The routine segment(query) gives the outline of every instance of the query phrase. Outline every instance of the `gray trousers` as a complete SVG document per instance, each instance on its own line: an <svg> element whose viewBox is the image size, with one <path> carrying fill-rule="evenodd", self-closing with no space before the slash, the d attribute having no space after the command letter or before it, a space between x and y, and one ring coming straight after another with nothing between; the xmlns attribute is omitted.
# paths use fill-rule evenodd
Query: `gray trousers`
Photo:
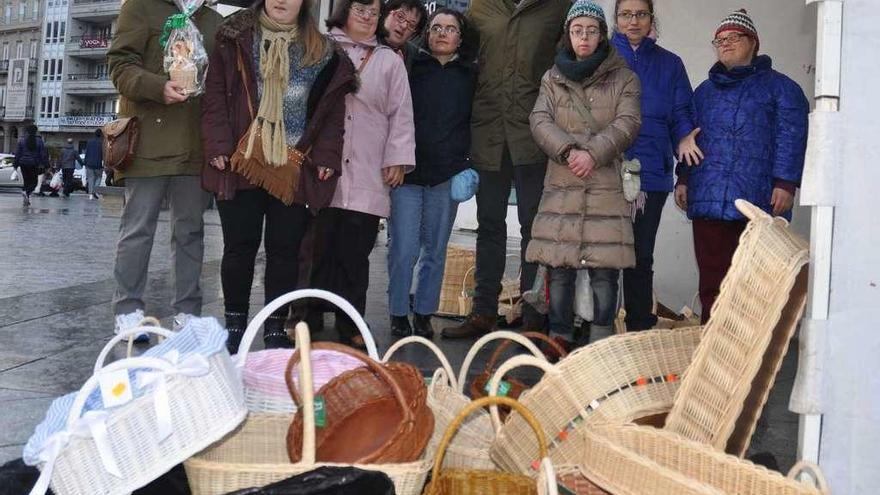
<svg viewBox="0 0 880 495"><path fill-rule="evenodd" d="M201 315L202 303L202 293L200 285L204 247L204 230L203 213L211 197L201 189L199 176L165 176L146 178L125 178L125 203L120 224L120 234L117 246L114 274L117 286L113 302L114 314L125 314L144 308L143 295L147 281L149 261L161 206L166 195L170 204L172 285L174 295L172 305L174 312Z"/></svg>
<svg viewBox="0 0 880 495"><path fill-rule="evenodd" d="M97 188L100 184L102 178L103 170L101 169L86 168L86 175L88 194L95 194Z"/></svg>

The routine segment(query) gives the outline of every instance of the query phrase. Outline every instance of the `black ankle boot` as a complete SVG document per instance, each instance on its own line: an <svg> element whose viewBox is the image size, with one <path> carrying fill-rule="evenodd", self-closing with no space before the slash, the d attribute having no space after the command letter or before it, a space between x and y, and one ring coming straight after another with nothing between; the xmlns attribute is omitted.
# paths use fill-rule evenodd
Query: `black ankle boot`
<svg viewBox="0 0 880 495"><path fill-rule="evenodd" d="M230 355L234 355L238 353L238 349L246 328L247 326L247 313L233 312L225 312L225 323L228 333L228 337L226 345Z"/></svg>
<svg viewBox="0 0 880 495"><path fill-rule="evenodd" d="M415 336L423 337L429 340L433 338L434 332L431 322L431 315L422 315L414 312L413 324Z"/></svg>
<svg viewBox="0 0 880 495"><path fill-rule="evenodd" d="M391 315L390 318L391 332L393 336L400 337L405 337L413 334L413 329L407 316L397 316Z"/></svg>
<svg viewBox="0 0 880 495"><path fill-rule="evenodd" d="M264 323L264 332L263 339L265 349L286 348L292 348L293 344L288 336L285 327L286 316L272 314Z"/></svg>

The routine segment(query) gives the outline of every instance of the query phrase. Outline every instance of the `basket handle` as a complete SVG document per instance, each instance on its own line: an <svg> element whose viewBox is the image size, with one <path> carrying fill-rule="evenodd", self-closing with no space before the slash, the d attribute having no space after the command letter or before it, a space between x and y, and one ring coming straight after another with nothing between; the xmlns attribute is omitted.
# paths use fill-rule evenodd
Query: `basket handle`
<svg viewBox="0 0 880 495"><path fill-rule="evenodd" d="M457 385L455 381L453 368L442 350L435 344L431 341L423 337L417 336L409 336L395 342L386 352L380 362L387 363L394 354L401 348L410 344L421 344L428 348L439 360L444 371L446 378L454 389Z"/></svg>
<svg viewBox="0 0 880 495"><path fill-rule="evenodd" d="M311 343L308 325L300 321L295 327L295 333L297 350L302 352L299 364L299 384L302 392L303 404L300 408L303 412L303 439L300 464L311 465L315 463L316 450L315 433L314 389L311 356ZM289 370L285 376L290 376Z"/></svg>
<svg viewBox="0 0 880 495"><path fill-rule="evenodd" d="M743 199L736 199L735 204L736 208L747 218L752 221L760 219L771 219L772 217L762 210L750 202Z"/></svg>
<svg viewBox="0 0 880 495"><path fill-rule="evenodd" d="M496 331L485 335L475 342L468 352L464 360L457 379L459 393L464 393L464 389L467 378L467 373L478 352L490 341L502 339L506 339L515 341L528 349L535 357L544 358L544 354L528 339L515 332L509 331Z"/></svg>
<svg viewBox="0 0 880 495"><path fill-rule="evenodd" d="M558 495L558 486L554 467L549 457L542 458L541 466L542 472L544 475L544 480L547 486L544 495ZM540 484L539 487L539 494L540 490ZM539 483L541 481L539 477Z"/></svg>
<svg viewBox="0 0 880 495"><path fill-rule="evenodd" d="M318 289L299 289L280 296L265 306L261 311L257 313L247 327L243 335L236 358L236 364L237 368L243 368L251 346L256 337L260 327L270 315L286 304L300 299L313 298L321 299L335 305L348 315L355 324L364 340L369 357L378 361L378 354L375 342L363 318L347 300L331 292Z"/></svg>
<svg viewBox="0 0 880 495"><path fill-rule="evenodd" d="M536 332L523 332L518 334L531 340L537 340L547 344L562 357L566 357L568 353L560 344L542 333ZM485 370L491 373L495 368L497 362L505 351L511 346L511 340L507 340L499 344L487 362Z"/></svg>
<svg viewBox="0 0 880 495"><path fill-rule="evenodd" d="M468 268L468 270L464 274L462 282L461 295L466 295L466 292L468 276L473 272L475 272L476 267L475 265Z"/></svg>
<svg viewBox="0 0 880 495"><path fill-rule="evenodd" d="M801 480L800 475L805 474L811 479L814 487L824 494L829 494L829 488L825 477L819 466L809 461L801 460L794 465L788 473L787 477L792 480L799 483L804 484Z"/></svg>
<svg viewBox="0 0 880 495"><path fill-rule="evenodd" d="M404 395L398 383L384 366L366 355L350 347L331 342L317 342L311 345L311 350L329 350L348 355L361 361L384 382L388 385L403 413L403 422L414 422L413 412L408 406ZM299 407L302 403L292 375L293 368L301 359L301 349L297 348L289 360L285 373L285 380L294 403ZM308 375L300 374L300 382L312 382L312 373Z"/></svg>
<svg viewBox="0 0 880 495"><path fill-rule="evenodd" d="M428 388L428 394L433 395L434 390L438 383L444 383L454 390L457 389L453 383L456 379L454 377L448 374L448 372L441 367L435 370L434 374L432 375L431 382Z"/></svg>
<svg viewBox="0 0 880 495"><path fill-rule="evenodd" d="M541 369L545 374L554 375L559 375L561 372L558 367L548 363L545 359L540 359L527 355L517 355L504 362L490 378L489 382L489 395L494 397L497 393L498 387L502 377L515 368L529 366ZM573 393L566 387L563 393L568 400L578 409L581 417L586 418L587 413L582 407ZM490 414L496 433L500 431L502 425L497 406L490 406Z"/></svg>
<svg viewBox="0 0 880 495"><path fill-rule="evenodd" d="M127 329L114 336L104 347L96 360L93 372L96 373L104 367L108 355L117 344L125 340L128 342L127 357L130 358L132 351L133 337L141 333L148 333L155 334L163 338L170 338L175 335L175 332L161 327L153 317L147 317L142 320L139 326ZM152 326L143 325L148 320L155 320L158 325Z"/></svg>
<svg viewBox="0 0 880 495"><path fill-rule="evenodd" d="M537 437L538 442L540 459L547 457L547 439L537 420L531 412L518 401L507 397L494 396L477 399L471 402L460 411L446 429L438 447L432 472L432 482L437 482L447 449L453 437L461 425L472 413L485 407L501 405L509 407L519 413L529 425Z"/></svg>

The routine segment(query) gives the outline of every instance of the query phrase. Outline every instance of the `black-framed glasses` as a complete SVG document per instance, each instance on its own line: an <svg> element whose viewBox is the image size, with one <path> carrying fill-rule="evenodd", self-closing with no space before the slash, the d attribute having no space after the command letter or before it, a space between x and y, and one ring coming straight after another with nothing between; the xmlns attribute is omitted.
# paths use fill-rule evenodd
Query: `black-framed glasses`
<svg viewBox="0 0 880 495"><path fill-rule="evenodd" d="M716 48L726 44L736 44L740 42L744 38L748 36L738 33L732 33L725 37L720 38L716 38L710 42Z"/></svg>
<svg viewBox="0 0 880 495"><path fill-rule="evenodd" d="M451 35L456 35L460 34L460 29L455 26L451 26L432 25L429 30L433 34L438 35L442 34Z"/></svg>
<svg viewBox="0 0 880 495"><path fill-rule="evenodd" d="M570 35L575 38L585 39L598 38L601 34L601 30L593 27L589 28L575 27L570 30Z"/></svg>
<svg viewBox="0 0 880 495"><path fill-rule="evenodd" d="M622 11L617 14L618 21L629 22L631 21L636 18L639 22L653 17L653 14L651 12L642 10L643 11L630 12L632 11Z"/></svg>
<svg viewBox="0 0 880 495"><path fill-rule="evenodd" d="M376 18L379 14L378 10L371 8L365 7L358 4L351 6L351 12L352 12L362 18L369 19Z"/></svg>
<svg viewBox="0 0 880 495"><path fill-rule="evenodd" d="M392 13L396 21L404 25L406 29L415 30L419 24L419 20L415 19L408 18L404 12L400 10L396 10L392 12Z"/></svg>

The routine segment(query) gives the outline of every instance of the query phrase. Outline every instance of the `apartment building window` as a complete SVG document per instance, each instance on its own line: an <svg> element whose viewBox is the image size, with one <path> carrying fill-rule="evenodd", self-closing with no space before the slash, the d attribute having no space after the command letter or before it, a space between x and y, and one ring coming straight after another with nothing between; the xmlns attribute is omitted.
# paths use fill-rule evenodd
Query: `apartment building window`
<svg viewBox="0 0 880 495"><path fill-rule="evenodd" d="M52 42L58 42L59 23L60 22L56 21L52 23Z"/></svg>
<svg viewBox="0 0 880 495"><path fill-rule="evenodd" d="M54 118L58 118L59 117L60 97L56 97L54 103L54 112L53 116Z"/></svg>
<svg viewBox="0 0 880 495"><path fill-rule="evenodd" d="M37 59L38 53L38 40L34 39L30 41L30 55L29 55L31 59Z"/></svg>
<svg viewBox="0 0 880 495"><path fill-rule="evenodd" d="M102 64L97 64L95 68L95 75L97 79L101 79L107 76L108 72L108 68L106 63L100 63Z"/></svg>
<svg viewBox="0 0 880 495"><path fill-rule="evenodd" d="M0 87L0 106L1 106L5 107L6 103L5 98L6 92L6 88L4 87Z"/></svg>
<svg viewBox="0 0 880 495"><path fill-rule="evenodd" d="M19 5L19 16L22 20L25 18L27 10L27 0L22 0Z"/></svg>
<svg viewBox="0 0 880 495"><path fill-rule="evenodd" d="M16 58L22 58L23 54L23 42L19 40L16 44Z"/></svg>
<svg viewBox="0 0 880 495"><path fill-rule="evenodd" d="M50 43L51 29L51 22L47 22L46 25L45 43Z"/></svg>
<svg viewBox="0 0 880 495"><path fill-rule="evenodd" d="M10 22L12 14L12 7L11 2L7 2L5 5L4 14L5 22Z"/></svg>
<svg viewBox="0 0 880 495"><path fill-rule="evenodd" d="M32 5L32 15L34 20L38 19L39 15L39 4L40 4L39 0L34 0L34 1Z"/></svg>
<svg viewBox="0 0 880 495"><path fill-rule="evenodd" d="M57 66L56 76L56 80L62 80L62 76L63 72L62 68L63 66L63 59L58 59Z"/></svg>
<svg viewBox="0 0 880 495"><path fill-rule="evenodd" d="M44 62L42 74L42 80L44 81L48 80L49 74L49 60L44 58Z"/></svg>
<svg viewBox="0 0 880 495"><path fill-rule="evenodd" d="M60 24L60 30L59 37L61 42L65 42L64 41L66 30L66 21L61 21Z"/></svg>
<svg viewBox="0 0 880 495"><path fill-rule="evenodd" d="M40 115L41 119L46 117L46 113L47 97L41 97L40 111Z"/></svg>
<svg viewBox="0 0 880 495"><path fill-rule="evenodd" d="M3 45L2 58L4 60L8 60L9 58L9 43L4 41Z"/></svg>

